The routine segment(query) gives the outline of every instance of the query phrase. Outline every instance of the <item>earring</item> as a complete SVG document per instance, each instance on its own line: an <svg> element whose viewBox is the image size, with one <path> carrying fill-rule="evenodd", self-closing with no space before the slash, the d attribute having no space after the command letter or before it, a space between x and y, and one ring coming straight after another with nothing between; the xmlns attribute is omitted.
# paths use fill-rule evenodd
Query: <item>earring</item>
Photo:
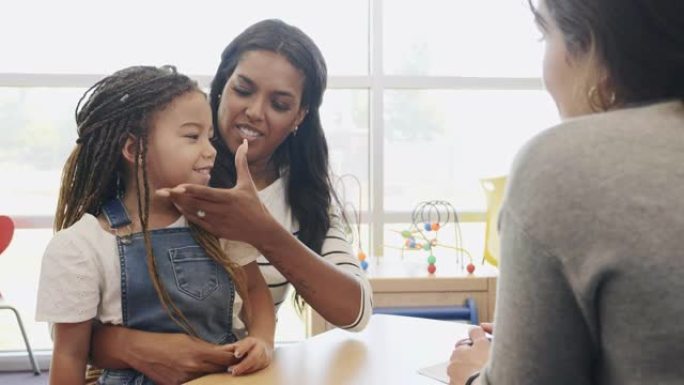
<svg viewBox="0 0 684 385"><path fill-rule="evenodd" d="M587 93L587 96L590 106L594 112L597 112L609 110L615 104L616 98L616 93L612 90L607 101L606 100L599 90L597 86L591 86Z"/></svg>
<svg viewBox="0 0 684 385"><path fill-rule="evenodd" d="M293 136L297 136L297 132L299 128L298 126L295 126L292 132Z"/></svg>

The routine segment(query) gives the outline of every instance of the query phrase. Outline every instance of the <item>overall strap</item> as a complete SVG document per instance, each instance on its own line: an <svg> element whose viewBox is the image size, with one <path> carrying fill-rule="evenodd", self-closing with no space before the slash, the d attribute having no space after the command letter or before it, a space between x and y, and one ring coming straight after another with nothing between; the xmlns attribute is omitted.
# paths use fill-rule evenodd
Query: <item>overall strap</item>
<svg viewBox="0 0 684 385"><path fill-rule="evenodd" d="M106 217L109 224L112 229L116 229L130 225L131 221L123 203L118 197L109 201L102 205L102 210Z"/></svg>

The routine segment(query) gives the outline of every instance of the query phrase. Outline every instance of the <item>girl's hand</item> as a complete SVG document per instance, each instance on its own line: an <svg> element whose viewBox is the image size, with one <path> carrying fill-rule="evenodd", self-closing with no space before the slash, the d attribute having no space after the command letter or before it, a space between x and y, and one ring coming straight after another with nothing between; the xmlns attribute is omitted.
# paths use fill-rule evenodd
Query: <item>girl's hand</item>
<svg viewBox="0 0 684 385"><path fill-rule="evenodd" d="M233 365L237 362L232 351L227 351L221 347L181 333L154 333L108 325L102 325L96 328L92 341L92 360L96 367L103 368L133 368L143 373L157 384L181 384L206 374L225 371L227 367Z"/></svg>
<svg viewBox="0 0 684 385"><path fill-rule="evenodd" d="M259 243L269 231L269 225L278 225L260 200L249 170L247 160L248 143L246 139L238 148L235 155L235 161L237 176L236 185L230 189L211 188L207 186L184 184L171 188L157 190L157 196L168 197L188 220L199 225L209 232L221 238L244 242L258 247Z"/></svg>
<svg viewBox="0 0 684 385"><path fill-rule="evenodd" d="M267 367L271 362L273 354L273 346L260 338L252 337L247 337L237 342L224 347L228 349L232 349L236 359L242 359L239 363L232 366L228 370L235 376L252 373Z"/></svg>
<svg viewBox="0 0 684 385"><path fill-rule="evenodd" d="M450 385L463 385L472 374L481 370L487 362L490 352L490 346L491 344L484 331L481 327L474 327L469 332L469 338L458 341L451 356L447 370L450 380Z"/></svg>

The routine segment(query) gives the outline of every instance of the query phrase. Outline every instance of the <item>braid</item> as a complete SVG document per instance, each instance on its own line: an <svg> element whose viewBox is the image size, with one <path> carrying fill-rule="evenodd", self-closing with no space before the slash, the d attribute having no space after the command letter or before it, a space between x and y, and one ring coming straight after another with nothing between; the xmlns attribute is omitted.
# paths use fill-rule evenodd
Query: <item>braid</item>
<svg viewBox="0 0 684 385"><path fill-rule="evenodd" d="M162 282L159 278L156 262L153 252L148 226L150 197L146 163L147 153L147 133L145 132L139 136L138 143L136 147L135 174L137 176L140 169L142 172L142 184L140 180L136 183L136 187L139 218L143 234L146 253L146 260L149 274L160 301L171 318L189 334L196 337L198 336L194 329L182 312L171 299ZM142 160L142 169L140 164Z"/></svg>
<svg viewBox="0 0 684 385"><path fill-rule="evenodd" d="M148 271L158 297L170 317L188 334L196 336L194 329L178 307L173 302L159 278L149 232L150 196L146 158L148 148L147 131L154 113L163 109L177 97L191 91L201 92L196 83L186 76L176 73L175 69L138 66L124 69L99 81L86 91L77 103L75 117L79 139L64 166L54 226L56 232L72 225L86 213L96 216L100 214L102 204L116 197L119 177L126 171L122 168L121 155L124 145L131 135L137 138L136 157L134 164L134 177L136 181L137 207L145 245ZM190 225L192 235L209 256L229 273L247 308L247 295L244 271L226 256L215 236L194 225Z"/></svg>
<svg viewBox="0 0 684 385"><path fill-rule="evenodd" d="M223 250L217 237L200 227L191 223L190 228L194 238L213 260L220 264L231 277L234 283L236 290L242 299L244 304L243 308L245 312L245 324L249 324L249 320L252 316L250 312L249 301L247 289L247 280L246 275L243 269L229 258Z"/></svg>

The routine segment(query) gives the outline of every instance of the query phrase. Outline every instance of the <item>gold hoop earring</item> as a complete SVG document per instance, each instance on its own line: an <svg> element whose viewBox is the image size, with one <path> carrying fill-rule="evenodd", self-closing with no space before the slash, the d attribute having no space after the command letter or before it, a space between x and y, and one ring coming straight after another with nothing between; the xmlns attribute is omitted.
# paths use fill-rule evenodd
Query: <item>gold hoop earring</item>
<svg viewBox="0 0 684 385"><path fill-rule="evenodd" d="M596 112L600 110L599 102L598 104L597 101L598 88L595 86L591 86L588 91L587 94L589 105L592 111Z"/></svg>
<svg viewBox="0 0 684 385"><path fill-rule="evenodd" d="M597 86L591 86L587 93L587 97L589 102L589 105L593 112L597 112L606 111L613 107L616 101L616 93L612 90L608 99L608 101L599 90Z"/></svg>

